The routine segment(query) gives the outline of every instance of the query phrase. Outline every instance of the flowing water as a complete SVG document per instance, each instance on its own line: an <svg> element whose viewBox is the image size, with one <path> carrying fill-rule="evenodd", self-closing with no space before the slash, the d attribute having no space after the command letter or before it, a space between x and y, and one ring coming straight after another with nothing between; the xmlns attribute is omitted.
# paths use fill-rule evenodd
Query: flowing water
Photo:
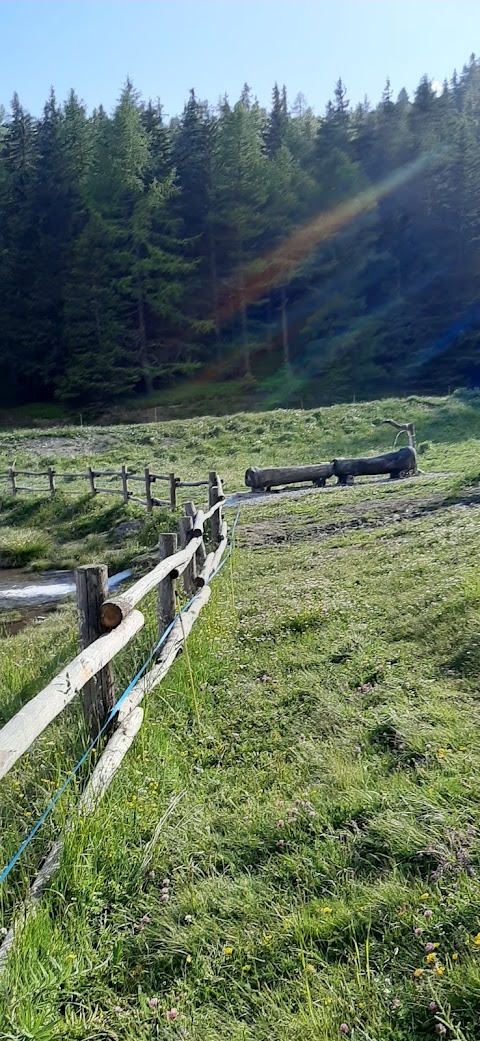
<svg viewBox="0 0 480 1041"><path fill-rule="evenodd" d="M32 621L41 619L48 613L56 609L59 603L76 592L73 572L65 571L53 571L37 574L28 573L19 569L0 570L0 625L10 636L19 631ZM131 575L131 571L127 570L109 578L109 591L113 590L123 581Z"/></svg>

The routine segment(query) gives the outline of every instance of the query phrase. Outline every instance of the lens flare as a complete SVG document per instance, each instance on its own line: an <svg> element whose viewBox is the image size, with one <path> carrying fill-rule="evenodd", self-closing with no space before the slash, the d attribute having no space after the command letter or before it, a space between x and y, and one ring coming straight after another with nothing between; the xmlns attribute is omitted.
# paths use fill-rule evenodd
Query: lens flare
<svg viewBox="0 0 480 1041"><path fill-rule="evenodd" d="M289 282L297 269L313 250L330 239L341 230L363 214L374 209L381 200L394 192L427 168L440 154L436 152L430 152L393 172L377 184L368 187L352 198L341 203L332 209L321 213L293 231L289 237L265 257L260 269L258 258L255 262L255 272L249 272L249 268L239 269L233 277L227 296L220 306L220 316L223 321L230 319L240 308L253 303L261 298L270 287Z"/></svg>
<svg viewBox="0 0 480 1041"><path fill-rule="evenodd" d="M237 313L262 299L271 289L288 283L312 252L369 211L373 211L381 201L403 187L426 170L441 157L442 150L431 151L409 163L399 167L379 182L364 189L355 196L312 218L295 230L280 244L263 257L258 258L233 273L219 303L218 315L221 326L231 321ZM233 343L227 358L208 365L197 378L195 382L202 383L218 380L225 371L241 361L243 346L238 341ZM290 312L289 319L289 331L297 334L301 327L301 317ZM278 332L269 348L277 347L281 336ZM308 305L308 300L297 306L300 312ZM263 343L251 347L264 350L267 344ZM387 303L387 310L392 305Z"/></svg>

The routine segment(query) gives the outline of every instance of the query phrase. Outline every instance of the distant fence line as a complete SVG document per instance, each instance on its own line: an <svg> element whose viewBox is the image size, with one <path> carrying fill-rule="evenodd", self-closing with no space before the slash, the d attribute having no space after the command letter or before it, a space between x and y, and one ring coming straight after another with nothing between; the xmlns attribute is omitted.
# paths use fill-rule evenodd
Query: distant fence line
<svg viewBox="0 0 480 1041"><path fill-rule="evenodd" d="M149 467L145 467L143 475L138 475L134 470L123 464L120 470L96 470L89 466L84 473L59 473L51 467L41 471L22 470L11 467L0 475L0 477L9 482L12 495L16 495L20 492L55 495L58 481L69 483L80 481L88 481L89 495L110 494L122 496L124 503L135 502L146 507L148 513L156 506L169 506L173 510L177 505L177 489L209 487L209 480L185 481L173 473L159 474L151 472ZM152 486L157 482L166 482L169 487L169 498L159 498L152 494ZM45 487L36 485L17 484L17 477L24 478L46 478L48 483ZM96 484L97 478L117 479L122 483L120 488L100 486ZM130 491L128 485L132 482L145 487L145 498Z"/></svg>

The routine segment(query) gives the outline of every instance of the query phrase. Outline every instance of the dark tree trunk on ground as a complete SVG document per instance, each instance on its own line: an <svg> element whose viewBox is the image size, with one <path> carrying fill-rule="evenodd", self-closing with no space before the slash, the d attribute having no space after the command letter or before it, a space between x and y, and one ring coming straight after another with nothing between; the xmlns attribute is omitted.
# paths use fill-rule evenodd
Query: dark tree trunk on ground
<svg viewBox="0 0 480 1041"><path fill-rule="evenodd" d="M410 448L405 447L395 452L388 453L375 457L351 459L339 459L333 460L333 472L342 484L347 477L365 476L388 474L392 476L398 476L402 473L416 472L416 453Z"/></svg>
<svg viewBox="0 0 480 1041"><path fill-rule="evenodd" d="M333 466L330 462L308 466L261 469L254 467L247 470L245 476L245 485L253 490L259 490L287 484L303 482L312 482L316 484L324 484L327 478L333 476Z"/></svg>

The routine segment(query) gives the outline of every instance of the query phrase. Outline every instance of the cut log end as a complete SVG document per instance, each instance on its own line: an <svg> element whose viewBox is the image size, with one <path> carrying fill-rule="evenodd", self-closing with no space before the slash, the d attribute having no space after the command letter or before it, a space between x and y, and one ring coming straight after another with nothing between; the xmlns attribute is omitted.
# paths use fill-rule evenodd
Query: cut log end
<svg viewBox="0 0 480 1041"><path fill-rule="evenodd" d="M128 601L120 597L114 599L108 600L103 603L100 612L100 622L103 630L107 632L117 628L124 619L131 612L131 606Z"/></svg>

